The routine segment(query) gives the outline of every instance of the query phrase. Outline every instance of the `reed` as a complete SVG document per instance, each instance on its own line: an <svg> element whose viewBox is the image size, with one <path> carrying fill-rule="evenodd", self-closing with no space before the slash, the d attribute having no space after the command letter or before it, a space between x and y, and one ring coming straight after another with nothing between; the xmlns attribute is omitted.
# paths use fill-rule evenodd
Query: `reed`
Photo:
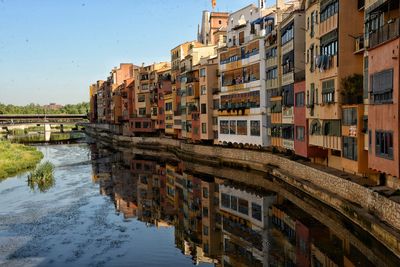
<svg viewBox="0 0 400 267"><path fill-rule="evenodd" d="M0 179L12 176L24 171L34 168L40 161L43 157L43 154L34 147L20 144L14 144L7 141L0 141Z"/></svg>
<svg viewBox="0 0 400 267"><path fill-rule="evenodd" d="M31 172L28 176L28 184L31 189L34 190L37 188L39 191L44 192L46 191L55 185L54 172L54 165L48 161L47 160L46 162L39 164L34 171Z"/></svg>

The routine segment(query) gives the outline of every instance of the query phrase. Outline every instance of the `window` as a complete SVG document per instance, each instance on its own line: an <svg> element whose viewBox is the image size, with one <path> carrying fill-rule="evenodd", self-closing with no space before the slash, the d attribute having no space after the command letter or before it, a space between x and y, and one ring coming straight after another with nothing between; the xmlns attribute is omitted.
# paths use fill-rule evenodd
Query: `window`
<svg viewBox="0 0 400 267"><path fill-rule="evenodd" d="M146 108L139 108L139 115L143 116L146 115Z"/></svg>
<svg viewBox="0 0 400 267"><path fill-rule="evenodd" d="M243 31L239 33L239 45L243 44L245 40L243 39L245 39L244 36L244 31Z"/></svg>
<svg viewBox="0 0 400 267"><path fill-rule="evenodd" d="M311 21L310 30L310 37L313 38L314 36L315 31L314 30L315 25L317 22L317 17L316 15L317 11L313 12L311 14L311 19L310 23Z"/></svg>
<svg viewBox="0 0 400 267"><path fill-rule="evenodd" d="M207 114L207 109L206 104L202 103L204 104L201 104L201 114Z"/></svg>
<svg viewBox="0 0 400 267"><path fill-rule="evenodd" d="M333 103L334 101L335 82L333 78L332 80L324 81L322 83L322 102L325 103Z"/></svg>
<svg viewBox="0 0 400 267"><path fill-rule="evenodd" d="M135 122L135 128L141 128L141 122Z"/></svg>
<svg viewBox="0 0 400 267"><path fill-rule="evenodd" d="M238 120L237 123L237 134L240 135L247 135L247 121L245 120Z"/></svg>
<svg viewBox="0 0 400 267"><path fill-rule="evenodd" d="M171 111L172 109L172 102L168 102L170 103L165 103L165 110L167 111Z"/></svg>
<svg viewBox="0 0 400 267"><path fill-rule="evenodd" d="M236 121L232 120L231 122L230 120L229 129L229 134L234 135L236 134Z"/></svg>
<svg viewBox="0 0 400 267"><path fill-rule="evenodd" d="M214 125L218 125L218 117L212 117L212 124Z"/></svg>
<svg viewBox="0 0 400 267"><path fill-rule="evenodd" d="M272 101L271 104L271 113L281 113L282 111L282 105L281 101Z"/></svg>
<svg viewBox="0 0 400 267"><path fill-rule="evenodd" d="M150 126L149 122L143 122L143 128L150 128Z"/></svg>
<svg viewBox="0 0 400 267"><path fill-rule="evenodd" d="M223 134L229 134L229 121L225 120L221 120L223 121L220 121L220 133Z"/></svg>
<svg viewBox="0 0 400 267"><path fill-rule="evenodd" d="M206 236L208 236L209 231L209 227L204 225L203 228L203 234Z"/></svg>
<svg viewBox="0 0 400 267"><path fill-rule="evenodd" d="M238 209L238 198L234 196L230 196L231 206L230 208L233 210L237 211Z"/></svg>
<svg viewBox="0 0 400 267"><path fill-rule="evenodd" d="M205 134L207 133L207 124L206 123L202 123L202 133Z"/></svg>
<svg viewBox="0 0 400 267"><path fill-rule="evenodd" d="M203 198L208 198L209 197L209 193L208 188L205 187L204 186L202 191L203 193Z"/></svg>
<svg viewBox="0 0 400 267"><path fill-rule="evenodd" d="M213 102L213 108L214 110L218 110L219 108L219 99L214 99Z"/></svg>
<svg viewBox="0 0 400 267"><path fill-rule="evenodd" d="M372 142L372 131L370 130L368 130L368 148L369 152L371 152Z"/></svg>
<svg viewBox="0 0 400 267"><path fill-rule="evenodd" d="M271 131L271 136L274 137L279 137L277 138L281 137L281 127L279 126L272 126Z"/></svg>
<svg viewBox="0 0 400 267"><path fill-rule="evenodd" d="M260 121L250 121L250 135L253 136L260 136Z"/></svg>
<svg viewBox="0 0 400 267"><path fill-rule="evenodd" d="M201 88L201 95L206 95L207 91L206 86L202 85Z"/></svg>
<svg viewBox="0 0 400 267"><path fill-rule="evenodd" d="M303 107L304 105L305 93L303 92L299 92L301 93L296 93L295 98L296 104L295 102L296 107Z"/></svg>
<svg viewBox="0 0 400 267"><path fill-rule="evenodd" d="M346 126L357 125L357 109L355 108L345 108L347 109L343 109L342 122L343 125Z"/></svg>
<svg viewBox="0 0 400 267"><path fill-rule="evenodd" d="M337 54L338 48L338 32L337 30L334 30L320 37L320 49L321 55L330 55L332 56ZM330 62L327 61L327 58L321 58L321 60L324 60L323 65L330 65Z"/></svg>
<svg viewBox="0 0 400 267"><path fill-rule="evenodd" d="M259 205L255 203L252 203L252 218L256 219L260 221L262 221L262 207Z"/></svg>
<svg viewBox="0 0 400 267"><path fill-rule="evenodd" d="M327 5L321 7L320 18L320 22L322 22L326 20L337 13L338 13L338 7L339 9L338 2L339 1L329 1L331 2Z"/></svg>
<svg viewBox="0 0 400 267"><path fill-rule="evenodd" d="M230 196L228 194L222 193L221 194L221 206L226 208L230 208Z"/></svg>
<svg viewBox="0 0 400 267"><path fill-rule="evenodd" d="M348 159L356 161L357 159L357 139L353 137L349 137L345 136L343 138L343 157Z"/></svg>
<svg viewBox="0 0 400 267"><path fill-rule="evenodd" d="M323 123L323 135L328 136L341 136L341 129L340 120L325 120Z"/></svg>
<svg viewBox="0 0 400 267"><path fill-rule="evenodd" d="M269 80L277 79L278 75L277 77L277 69L276 67L271 69L270 69L266 71L266 79Z"/></svg>
<svg viewBox="0 0 400 267"><path fill-rule="evenodd" d="M239 206L238 204L239 208L238 211L243 214L248 215L249 209L248 205L248 201L243 199L239 198L239 202L238 200Z"/></svg>
<svg viewBox="0 0 400 267"><path fill-rule="evenodd" d="M286 74L293 71L294 69L294 51L293 51L284 55L282 59L282 68L283 74Z"/></svg>
<svg viewBox="0 0 400 267"><path fill-rule="evenodd" d="M293 140L294 138L294 127L291 125L285 125L281 127L282 131L282 138L289 140Z"/></svg>
<svg viewBox="0 0 400 267"><path fill-rule="evenodd" d="M310 134L313 135L320 135L321 133L321 125L319 121L320 120L313 120L310 126Z"/></svg>
<svg viewBox="0 0 400 267"><path fill-rule="evenodd" d="M292 40L294 35L293 27L293 23L290 24L286 26L281 30L281 34L282 44L283 45Z"/></svg>
<svg viewBox="0 0 400 267"><path fill-rule="evenodd" d="M287 85L282 87L283 105L287 107L292 107L294 104L294 87L292 83L291 85Z"/></svg>
<svg viewBox="0 0 400 267"><path fill-rule="evenodd" d="M202 210L203 216L204 217L208 217L208 213L209 213L208 207L203 207L203 212Z"/></svg>
<svg viewBox="0 0 400 267"><path fill-rule="evenodd" d="M157 116L158 110L158 108L157 107L153 107L152 110L152 116Z"/></svg>
<svg viewBox="0 0 400 267"><path fill-rule="evenodd" d="M368 131L368 117L369 116L365 115L363 117L363 125L362 132L365 133Z"/></svg>
<svg viewBox="0 0 400 267"><path fill-rule="evenodd" d="M200 77L205 77L206 75L206 70L207 69L203 68L201 69L200 70Z"/></svg>
<svg viewBox="0 0 400 267"><path fill-rule="evenodd" d="M375 143L375 152L376 156L382 157L384 158L393 159L393 134L392 132L384 131L378 131L377 129L376 133L375 138L376 136Z"/></svg>
<svg viewBox="0 0 400 267"><path fill-rule="evenodd" d="M300 141L304 141L305 135L305 127L301 126L296 126L296 140Z"/></svg>
<svg viewBox="0 0 400 267"><path fill-rule="evenodd" d="M266 52L266 58L267 60L273 58L277 57L277 47L273 47L275 48L268 49Z"/></svg>
<svg viewBox="0 0 400 267"><path fill-rule="evenodd" d="M337 54L338 48L338 44L337 40L336 40L329 43L323 45L322 44L320 48L321 50L321 54L324 55L330 55L332 56Z"/></svg>
<svg viewBox="0 0 400 267"><path fill-rule="evenodd" d="M140 94L139 96L138 94L138 102L145 102L145 95L144 94Z"/></svg>
<svg viewBox="0 0 400 267"><path fill-rule="evenodd" d="M378 73L371 75L372 95L372 99L374 103L374 104L378 104L387 103L392 101L393 93L393 69L389 69Z"/></svg>

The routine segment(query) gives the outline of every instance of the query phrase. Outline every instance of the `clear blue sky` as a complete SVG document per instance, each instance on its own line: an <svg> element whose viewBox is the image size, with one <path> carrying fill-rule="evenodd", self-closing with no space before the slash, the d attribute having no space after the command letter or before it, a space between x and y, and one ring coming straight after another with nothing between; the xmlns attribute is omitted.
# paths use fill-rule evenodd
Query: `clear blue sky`
<svg viewBox="0 0 400 267"><path fill-rule="evenodd" d="M169 50L182 42L196 39L197 25L201 20L201 11L211 9L211 0L0 0L0 102L12 104L45 103L54 102L64 104L88 101L88 87L90 83L106 77L113 66L117 66L121 62L131 62L137 64L170 60ZM217 11L234 11L252 3L257 4L257 0L217 0Z"/></svg>

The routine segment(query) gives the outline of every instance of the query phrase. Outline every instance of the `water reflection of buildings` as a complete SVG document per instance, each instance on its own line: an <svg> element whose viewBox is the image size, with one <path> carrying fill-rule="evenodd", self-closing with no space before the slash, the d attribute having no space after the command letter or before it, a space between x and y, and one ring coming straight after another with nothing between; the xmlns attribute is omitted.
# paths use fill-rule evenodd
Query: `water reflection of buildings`
<svg viewBox="0 0 400 267"><path fill-rule="evenodd" d="M224 266L239 266L243 265L252 266L268 266L269 245L268 222L269 222L268 213L269 207L274 204L276 198L276 194L271 192L260 192L250 188L236 185L231 183L220 184L220 207L222 215L223 245L223 260Z"/></svg>
<svg viewBox="0 0 400 267"><path fill-rule="evenodd" d="M192 258L193 264L210 263L219 266L374 266L386 253L378 252L374 243L364 236L354 233L349 224L347 229L334 227L308 211L292 197L291 202L280 194L257 187L256 188L200 172L187 163L169 158L162 159L146 156L122 156L118 153L109 157L101 157L106 151L96 150L93 154L95 161L93 168L94 180L99 183L101 194L109 196L114 202L117 211L123 213L125 218L135 217L149 226L160 227L174 227L175 246L185 255ZM381 266L390 266L393 261L393 256L383 260Z"/></svg>

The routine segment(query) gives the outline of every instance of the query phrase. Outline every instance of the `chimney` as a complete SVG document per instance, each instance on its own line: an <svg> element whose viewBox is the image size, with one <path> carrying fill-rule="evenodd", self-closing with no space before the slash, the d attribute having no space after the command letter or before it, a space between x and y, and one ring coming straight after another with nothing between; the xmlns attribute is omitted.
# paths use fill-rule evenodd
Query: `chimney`
<svg viewBox="0 0 400 267"><path fill-rule="evenodd" d="M258 4L259 9L264 9L265 7L265 0L259 0L258 3L259 1L259 6Z"/></svg>

